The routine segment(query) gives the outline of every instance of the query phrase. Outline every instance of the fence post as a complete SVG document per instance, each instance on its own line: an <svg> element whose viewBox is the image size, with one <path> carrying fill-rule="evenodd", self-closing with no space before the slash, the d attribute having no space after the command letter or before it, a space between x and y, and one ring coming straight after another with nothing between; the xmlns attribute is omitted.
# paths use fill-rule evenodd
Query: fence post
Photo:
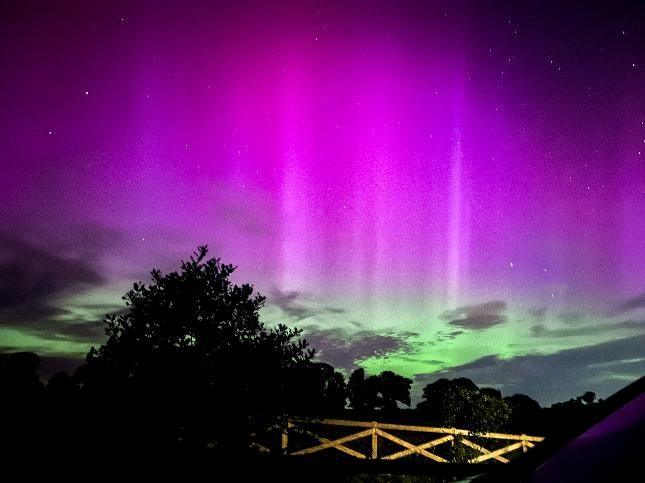
<svg viewBox="0 0 645 483"><path fill-rule="evenodd" d="M377 421L372 421L372 449L371 458L373 459L377 459L378 455L378 450L377 452L378 444L378 436L376 432L377 425Z"/></svg>
<svg viewBox="0 0 645 483"><path fill-rule="evenodd" d="M290 427L291 423L287 420L286 424L282 426L281 437L281 451L283 455L287 455L288 441L288 428Z"/></svg>

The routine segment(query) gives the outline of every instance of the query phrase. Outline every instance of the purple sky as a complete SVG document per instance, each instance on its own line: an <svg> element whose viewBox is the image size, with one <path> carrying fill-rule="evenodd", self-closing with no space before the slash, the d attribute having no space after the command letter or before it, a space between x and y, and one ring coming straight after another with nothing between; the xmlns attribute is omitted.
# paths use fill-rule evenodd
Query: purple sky
<svg viewBox="0 0 645 483"><path fill-rule="evenodd" d="M69 367L102 337L101 315L120 307L120 296L134 280L145 280L151 267L173 270L200 244L208 244L212 254L238 266L236 280L252 282L269 300L262 317L268 323L283 321L303 328L322 358L344 369L395 370L422 383L444 375L464 375L508 393L522 391L547 404L591 389L605 396L645 372L645 8L635 2L590 8L587 3L511 2L104 2L15 2L0 6L0 80L2 168L0 183L0 350L34 350L46 357L46 368Z"/></svg>

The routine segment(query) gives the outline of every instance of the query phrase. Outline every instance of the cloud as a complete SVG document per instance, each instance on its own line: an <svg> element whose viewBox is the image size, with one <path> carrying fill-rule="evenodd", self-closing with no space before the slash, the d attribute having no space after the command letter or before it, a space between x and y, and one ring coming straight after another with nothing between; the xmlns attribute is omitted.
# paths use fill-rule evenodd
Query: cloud
<svg viewBox="0 0 645 483"><path fill-rule="evenodd" d="M541 306L543 307L536 307L532 308L529 310L529 314L533 317L537 319L541 319L545 316L547 311L547 307L545 306Z"/></svg>
<svg viewBox="0 0 645 483"><path fill-rule="evenodd" d="M306 296L301 292L295 290L291 291L283 291L277 288L273 288L270 293L270 297L268 298L268 302L278 307L293 321L299 321L313 316L327 313L338 314L346 313L344 308L328 306L320 307L316 307L305 302Z"/></svg>
<svg viewBox="0 0 645 483"><path fill-rule="evenodd" d="M456 329L458 330L454 330L447 333L441 333L443 334L445 338L452 339L456 338L459 335L463 334L465 332L462 330Z"/></svg>
<svg viewBox="0 0 645 483"><path fill-rule="evenodd" d="M371 331L361 331L353 334L341 328L333 329L321 329L311 326L303 336L317 352L317 357L321 360L331 364L337 368L349 370L354 369L360 361L373 357L385 357L393 353L413 353L416 345L410 342L411 338L419 335L413 332L397 332L393 331L381 334Z"/></svg>
<svg viewBox="0 0 645 483"><path fill-rule="evenodd" d="M70 311L60 306L60 299L67 295L104 284L105 280L100 273L83 259L66 257L37 247L0 230L0 326L10 327L42 336L50 339L93 340L98 331L96 322L88 324L85 320L69 321L75 317Z"/></svg>
<svg viewBox="0 0 645 483"><path fill-rule="evenodd" d="M460 335L464 333L465 333L465 331L461 329L456 329L446 332L441 330L437 332L435 339L437 342L441 342L447 340L453 340Z"/></svg>
<svg viewBox="0 0 645 483"><path fill-rule="evenodd" d="M564 322L568 324L573 324L579 322L583 319L583 314L582 314L578 312L568 312L557 315L559 316L557 317Z"/></svg>
<svg viewBox="0 0 645 483"><path fill-rule="evenodd" d="M85 321L60 321L51 319L37 322L30 325L21 324L21 328L46 340L59 341L63 340L77 342L97 343L105 338L105 325L103 320Z"/></svg>
<svg viewBox="0 0 645 483"><path fill-rule="evenodd" d="M301 295L299 291L282 291L276 288L271 293L270 302L278 307L289 316L299 320L310 315L310 310L299 302L298 299Z"/></svg>
<svg viewBox="0 0 645 483"><path fill-rule="evenodd" d="M0 289L0 311L18 306L37 307L35 311L40 313L45 302L57 296L65 294L80 287L97 285L103 282L101 275L83 261L75 259L68 259L55 255L14 237L0 230Z"/></svg>
<svg viewBox="0 0 645 483"><path fill-rule="evenodd" d="M573 328L550 329L542 324L535 325L531 327L532 334L537 337L553 338L570 337L577 337L618 330L633 329L645 329L645 322L631 320L618 323L609 323Z"/></svg>
<svg viewBox="0 0 645 483"><path fill-rule="evenodd" d="M619 315L639 309L645 308L645 292L639 295L622 301L616 304L610 311L608 315L612 316Z"/></svg>
<svg viewBox="0 0 645 483"><path fill-rule="evenodd" d="M447 320L449 325L453 325L467 329L479 330L484 329L507 322L507 317L501 313L507 308L506 302L499 300L493 300L479 304L463 306L453 310L449 310L440 315L440 320Z"/></svg>
<svg viewBox="0 0 645 483"><path fill-rule="evenodd" d="M449 378L466 377L483 386L494 385L502 390L505 395L520 393L526 394L547 405L555 402L569 399L590 390L595 392L601 397L605 397L645 374L645 334L588 346L565 350L549 355L524 355L502 360L497 355L489 355L468 363L430 374L417 374L414 379L420 384L426 384L443 377Z"/></svg>
<svg viewBox="0 0 645 483"><path fill-rule="evenodd" d="M499 360L496 355L488 355L475 360L469 363L464 364L458 367L462 370L473 370L492 367L497 364Z"/></svg>

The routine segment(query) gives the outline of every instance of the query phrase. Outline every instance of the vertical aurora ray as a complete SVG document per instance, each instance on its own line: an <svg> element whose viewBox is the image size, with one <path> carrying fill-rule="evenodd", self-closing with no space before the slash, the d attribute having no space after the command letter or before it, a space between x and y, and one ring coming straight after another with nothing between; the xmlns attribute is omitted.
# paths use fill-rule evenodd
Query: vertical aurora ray
<svg viewBox="0 0 645 483"><path fill-rule="evenodd" d="M460 59L455 70L452 74L453 79L451 107L452 111L452 131L449 138L449 181L448 208L449 215L448 228L447 278L446 285L447 298L444 304L448 307L457 307L462 300L467 300L467 291L461 282L468 269L467 264L470 248L468 239L470 228L469 212L470 208L468 201L464 199L467 188L464 178L463 119L466 114L465 109L465 98L464 73L463 60Z"/></svg>
<svg viewBox="0 0 645 483"><path fill-rule="evenodd" d="M462 239L462 234L464 227L462 223L463 204L462 193L462 172L463 154L461 148L461 138L458 131L453 141L454 145L450 163L449 214L448 268L447 287L447 305L452 307L456 306L459 300L460 293L461 255L463 254Z"/></svg>
<svg viewBox="0 0 645 483"><path fill-rule="evenodd" d="M283 165L280 175L282 179L281 194L281 210L282 218L280 222L282 229L281 274L280 289L286 291L301 290L307 281L303 274L308 262L308 250L310 246L311 222L304 207L308 205L311 187L307 179L306 167L308 163L306 114L303 110L307 107L308 85L304 68L296 61L287 63L284 85L281 90L282 98L282 135L281 154Z"/></svg>

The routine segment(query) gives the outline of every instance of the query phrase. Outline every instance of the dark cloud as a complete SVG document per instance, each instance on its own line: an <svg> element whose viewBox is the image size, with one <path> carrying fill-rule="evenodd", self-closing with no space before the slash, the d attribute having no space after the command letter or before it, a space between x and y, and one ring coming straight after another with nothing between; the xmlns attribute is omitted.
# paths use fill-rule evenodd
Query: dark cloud
<svg viewBox="0 0 645 483"><path fill-rule="evenodd" d="M36 247L4 232L0 231L0 310L22 306L43 306L45 302L51 301L54 297L66 294L78 288L101 284L104 279L97 271L81 260L64 258Z"/></svg>
<svg viewBox="0 0 645 483"><path fill-rule="evenodd" d="M282 291L278 289L274 289L271 293L269 300L270 303L277 306L290 317L300 320L303 318L307 317L311 314L310 310L299 302L298 299L301 295L299 291Z"/></svg>
<svg viewBox="0 0 645 483"><path fill-rule="evenodd" d="M542 324L535 325L531 327L532 334L537 337L555 338L570 337L577 337L618 330L631 329L645 329L645 323L642 321L636 321L630 320L619 323L607 323L589 326L570 328L550 329Z"/></svg>
<svg viewBox="0 0 645 483"><path fill-rule="evenodd" d="M565 312L567 313L562 313L558 315L558 318L564 322L568 324L574 324L579 322L584 319L583 318L583 314L576 312Z"/></svg>
<svg viewBox="0 0 645 483"><path fill-rule="evenodd" d="M62 340L78 342L96 343L105 339L105 325L103 320L85 321L71 321L43 320L27 326L23 324L21 328L46 340L58 341Z"/></svg>
<svg viewBox="0 0 645 483"><path fill-rule="evenodd" d="M590 390L595 392L601 397L605 397L645 374L645 335L639 335L594 345L565 350L549 355L524 355L506 359L502 359L495 355L488 355L472 362L430 374L417 374L414 379L421 385L443 378L468 377L481 386L494 386L500 389L507 395L522 393L535 398L544 405L568 399Z"/></svg>
<svg viewBox="0 0 645 483"><path fill-rule="evenodd" d="M475 360L469 363L464 364L459 367L463 370L472 370L486 368L491 367L497 364L499 360L497 356L493 355L488 355Z"/></svg>
<svg viewBox="0 0 645 483"><path fill-rule="evenodd" d="M401 356L397 356L397 358L404 361L411 362L417 364L421 363L430 365L439 366L445 367L445 361L440 360L436 359L421 359L415 356L407 356L403 355Z"/></svg>
<svg viewBox="0 0 645 483"><path fill-rule="evenodd" d="M386 357L392 353L410 353L415 351L415 344L411 343L410 339L419 335L413 332L394 332L378 333L371 331L362 331L355 333L351 333L343 329L321 329L317 327L310 327L303 336L317 352L317 357L321 360L331 364L335 367L348 370L355 368L360 361L373 357Z"/></svg>
<svg viewBox="0 0 645 483"><path fill-rule="evenodd" d="M328 313L337 314L345 313L345 309L338 307L327 306L323 307L315 307L305 303L305 297L303 293L298 291L283 291L275 287L270 293L270 297L268 297L268 302L279 307L292 321L299 321L316 315Z"/></svg>
<svg viewBox="0 0 645 483"><path fill-rule="evenodd" d="M458 336L464 333L465 333L465 331L460 329L456 329L448 332L442 331L438 331L436 337L436 341L441 342L447 340L452 340L456 338Z"/></svg>
<svg viewBox="0 0 645 483"><path fill-rule="evenodd" d="M529 310L529 314L533 317L537 319L542 319L545 315L547 311L547 307L545 306L541 306L543 307L536 307L532 308Z"/></svg>
<svg viewBox="0 0 645 483"><path fill-rule="evenodd" d="M340 314L344 313L347 311L343 308L330 306L326 306L325 308L324 306L324 311L329 313Z"/></svg>
<svg viewBox="0 0 645 483"><path fill-rule="evenodd" d="M481 314L477 315L472 315L457 319L451 320L448 324L459 326L468 329L473 329L477 330L484 329L506 322L506 318L504 315L496 314Z"/></svg>
<svg viewBox="0 0 645 483"><path fill-rule="evenodd" d="M453 310L449 310L440 315L439 319L448 321L448 324L468 329L480 330L507 322L507 317L502 313L506 308L506 302L499 300L494 300L479 304L463 306Z"/></svg>
<svg viewBox="0 0 645 483"><path fill-rule="evenodd" d="M73 321L74 317L70 311L59 306L59 300L64 296L101 285L105 281L101 274L83 259L70 258L42 249L0 230L0 325L37 334L47 339L94 340L101 340L94 337L98 334L97 322Z"/></svg>
<svg viewBox="0 0 645 483"><path fill-rule="evenodd" d="M105 325L102 319L92 320L60 320L53 318L33 319L25 318L21 323L5 324L4 325L41 338L45 340L54 341L64 341L94 344L99 343L105 340Z"/></svg>
<svg viewBox="0 0 645 483"><path fill-rule="evenodd" d="M452 339L456 338L457 336L462 334L465 332L462 330L457 330L459 329L446 333L445 334L446 337Z"/></svg>
<svg viewBox="0 0 645 483"><path fill-rule="evenodd" d="M117 305L113 303L91 303L89 304L84 304L76 305L77 308L81 309L85 309L94 312L99 312L103 314L122 314L127 312L127 308L122 304Z"/></svg>
<svg viewBox="0 0 645 483"><path fill-rule="evenodd" d="M623 314L635 310L645 308L645 292L639 295L622 301L616 304L610 311L608 315L613 316Z"/></svg>

